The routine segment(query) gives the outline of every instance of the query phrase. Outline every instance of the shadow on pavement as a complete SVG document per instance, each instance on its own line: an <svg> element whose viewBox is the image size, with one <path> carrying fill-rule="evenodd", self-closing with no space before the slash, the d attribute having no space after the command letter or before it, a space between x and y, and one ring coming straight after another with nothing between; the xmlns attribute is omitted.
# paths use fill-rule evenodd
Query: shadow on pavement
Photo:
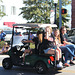
<svg viewBox="0 0 75 75"><path fill-rule="evenodd" d="M42 74L37 74L37 71L36 73L35 69L28 68L18 67L14 67L10 70L6 70L2 67L0 67L0 75L40 75ZM57 70L50 70L45 74L42 75L54 75L62 72L58 72Z"/></svg>

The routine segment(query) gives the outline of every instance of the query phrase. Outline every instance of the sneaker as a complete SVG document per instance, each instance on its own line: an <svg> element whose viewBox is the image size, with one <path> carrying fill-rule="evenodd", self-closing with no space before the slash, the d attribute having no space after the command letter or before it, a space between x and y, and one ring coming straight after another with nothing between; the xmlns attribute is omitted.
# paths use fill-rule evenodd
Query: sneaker
<svg viewBox="0 0 75 75"><path fill-rule="evenodd" d="M75 63L72 61L70 61L70 64L75 65Z"/></svg>
<svg viewBox="0 0 75 75"><path fill-rule="evenodd" d="M62 66L59 62L59 64L57 64L57 68L63 68L63 64Z"/></svg>
<svg viewBox="0 0 75 75"><path fill-rule="evenodd" d="M64 64L65 67L69 67L70 65L67 63Z"/></svg>
<svg viewBox="0 0 75 75"><path fill-rule="evenodd" d="M21 63L20 64L20 65L24 65L24 62L23 62Z"/></svg>
<svg viewBox="0 0 75 75"><path fill-rule="evenodd" d="M63 63L61 62L59 62L59 65L63 67Z"/></svg>

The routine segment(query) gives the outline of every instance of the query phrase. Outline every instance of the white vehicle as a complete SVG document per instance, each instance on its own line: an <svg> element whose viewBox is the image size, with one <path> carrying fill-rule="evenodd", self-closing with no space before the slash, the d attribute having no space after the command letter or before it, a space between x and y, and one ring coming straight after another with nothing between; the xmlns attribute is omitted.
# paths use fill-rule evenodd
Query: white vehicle
<svg viewBox="0 0 75 75"><path fill-rule="evenodd" d="M69 41L75 44L75 28L73 28L73 29L69 31L69 35L68 40Z"/></svg>

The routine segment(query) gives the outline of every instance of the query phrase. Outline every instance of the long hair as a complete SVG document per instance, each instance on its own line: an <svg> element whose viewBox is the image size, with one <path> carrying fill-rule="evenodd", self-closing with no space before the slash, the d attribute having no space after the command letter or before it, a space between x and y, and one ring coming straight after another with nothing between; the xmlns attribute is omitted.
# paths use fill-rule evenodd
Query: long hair
<svg viewBox="0 0 75 75"><path fill-rule="evenodd" d="M38 37L40 42L42 43L43 37L43 36L42 32L38 31L37 34Z"/></svg>
<svg viewBox="0 0 75 75"><path fill-rule="evenodd" d="M60 28L60 32L62 35L62 30L67 27L63 26Z"/></svg>
<svg viewBox="0 0 75 75"><path fill-rule="evenodd" d="M61 43L60 35L60 31L57 29L55 29L54 32L54 34L57 30L59 34L57 37L55 35L55 39L60 41L58 42Z"/></svg>
<svg viewBox="0 0 75 75"><path fill-rule="evenodd" d="M52 33L52 27L50 26L45 27L50 29L50 33Z"/></svg>

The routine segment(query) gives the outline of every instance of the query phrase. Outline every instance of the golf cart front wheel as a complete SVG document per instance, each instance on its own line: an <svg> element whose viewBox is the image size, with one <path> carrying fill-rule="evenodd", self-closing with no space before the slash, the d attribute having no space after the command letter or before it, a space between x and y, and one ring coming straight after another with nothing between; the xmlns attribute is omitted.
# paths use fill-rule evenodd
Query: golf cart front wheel
<svg viewBox="0 0 75 75"><path fill-rule="evenodd" d="M46 63L41 62L37 62L35 66L37 73L42 74L47 72L47 68L45 64Z"/></svg>
<svg viewBox="0 0 75 75"><path fill-rule="evenodd" d="M14 66L13 65L10 58L5 58L4 60L3 58L2 64L4 69L10 69Z"/></svg>

